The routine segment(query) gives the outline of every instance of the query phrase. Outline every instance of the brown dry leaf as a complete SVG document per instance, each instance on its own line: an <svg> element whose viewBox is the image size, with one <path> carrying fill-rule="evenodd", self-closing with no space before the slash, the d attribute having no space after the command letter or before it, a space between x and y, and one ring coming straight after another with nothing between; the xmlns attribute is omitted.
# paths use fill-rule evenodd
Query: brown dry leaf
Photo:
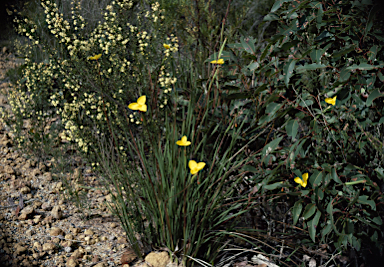
<svg viewBox="0 0 384 267"><path fill-rule="evenodd" d="M133 249L131 248L130 248L126 250L123 254L121 258L120 262L122 265L127 264L129 264L134 261L137 257Z"/></svg>

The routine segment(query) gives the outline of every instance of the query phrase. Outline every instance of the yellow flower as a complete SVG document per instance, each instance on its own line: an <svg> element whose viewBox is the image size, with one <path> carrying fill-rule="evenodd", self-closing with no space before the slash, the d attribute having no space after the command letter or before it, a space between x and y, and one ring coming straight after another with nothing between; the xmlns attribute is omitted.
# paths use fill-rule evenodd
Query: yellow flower
<svg viewBox="0 0 384 267"><path fill-rule="evenodd" d="M325 101L326 103L331 104L334 106L335 105L337 96L336 96L332 98L326 98Z"/></svg>
<svg viewBox="0 0 384 267"><path fill-rule="evenodd" d="M209 63L216 64L224 64L224 59L217 59L219 60L214 60Z"/></svg>
<svg viewBox="0 0 384 267"><path fill-rule="evenodd" d="M187 141L187 137L185 136L183 136L180 141L179 139L176 143L177 145L182 146L188 146L192 143L189 141Z"/></svg>
<svg viewBox="0 0 384 267"><path fill-rule="evenodd" d="M103 55L101 54L97 54L97 55L89 57L88 58L88 59L93 60L97 60Z"/></svg>
<svg viewBox="0 0 384 267"><path fill-rule="evenodd" d="M308 175L308 173L306 173L302 175L303 179L303 180L298 177L295 178L294 181L304 187L308 186L307 185Z"/></svg>
<svg viewBox="0 0 384 267"><path fill-rule="evenodd" d="M137 102L129 104L128 108L132 110L138 110L144 112L148 111L147 110L147 105L145 104L146 100L146 96L145 95L140 97L139 97L137 101Z"/></svg>
<svg viewBox="0 0 384 267"><path fill-rule="evenodd" d="M197 173L198 172L203 169L206 164L207 163L201 162L197 163L196 161L192 160L190 160L188 165L190 169L190 173L193 175Z"/></svg>
<svg viewBox="0 0 384 267"><path fill-rule="evenodd" d="M169 44L165 44L164 42L163 47L166 49L170 49L170 45Z"/></svg>

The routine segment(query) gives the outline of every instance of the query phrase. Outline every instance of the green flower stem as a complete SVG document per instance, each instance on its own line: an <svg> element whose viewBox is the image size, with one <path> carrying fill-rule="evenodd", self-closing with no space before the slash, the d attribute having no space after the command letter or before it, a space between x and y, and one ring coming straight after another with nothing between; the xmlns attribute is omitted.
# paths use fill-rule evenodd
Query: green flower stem
<svg viewBox="0 0 384 267"><path fill-rule="evenodd" d="M358 181L346 182L345 185L352 185L361 183L365 183L367 181L365 180L360 180Z"/></svg>

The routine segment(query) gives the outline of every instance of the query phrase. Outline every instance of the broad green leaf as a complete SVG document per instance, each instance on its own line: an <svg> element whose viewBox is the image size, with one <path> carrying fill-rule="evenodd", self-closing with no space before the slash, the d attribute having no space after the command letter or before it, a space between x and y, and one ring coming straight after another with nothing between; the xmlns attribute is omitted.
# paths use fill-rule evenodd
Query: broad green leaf
<svg viewBox="0 0 384 267"><path fill-rule="evenodd" d="M321 201L324 197L324 190L323 192L322 188L318 187L316 187L314 191L315 191L315 196L317 199L317 200Z"/></svg>
<svg viewBox="0 0 384 267"><path fill-rule="evenodd" d="M355 46L354 44L349 46L348 46L343 49L332 54L332 56L333 58L337 58L342 56L346 54L355 50Z"/></svg>
<svg viewBox="0 0 384 267"><path fill-rule="evenodd" d="M316 209L317 209L315 204L313 203L309 203L306 207L303 213L303 216L306 221L309 218L315 213Z"/></svg>
<svg viewBox="0 0 384 267"><path fill-rule="evenodd" d="M311 60L315 63L319 63L321 58L323 54L323 50L313 50L310 54Z"/></svg>
<svg viewBox="0 0 384 267"><path fill-rule="evenodd" d="M361 245L361 241L360 237L358 240L355 236L352 236L352 246L358 251L360 251Z"/></svg>
<svg viewBox="0 0 384 267"><path fill-rule="evenodd" d="M284 187L283 183L281 182L275 182L277 183L269 184L264 186L264 189L271 190L275 190L273 189Z"/></svg>
<svg viewBox="0 0 384 267"><path fill-rule="evenodd" d="M342 184L342 182L338 176L336 170L336 168L332 168L331 174L332 178L336 183L341 184Z"/></svg>
<svg viewBox="0 0 384 267"><path fill-rule="evenodd" d="M252 62L254 63L250 63L248 66L248 67L250 71L254 71L255 69L259 68L259 63L257 62Z"/></svg>
<svg viewBox="0 0 384 267"><path fill-rule="evenodd" d="M289 121L288 122L286 126L287 134L293 138L291 139L295 139L295 138L297 134L299 125L297 121L297 120L294 119Z"/></svg>
<svg viewBox="0 0 384 267"><path fill-rule="evenodd" d="M318 170L315 170L314 172L309 179L310 184L314 187L318 187L321 184L323 176L322 177L322 172Z"/></svg>
<svg viewBox="0 0 384 267"><path fill-rule="evenodd" d="M371 93L369 94L368 99L367 99L365 104L367 105L365 106L371 106L372 103L376 98L384 96L384 93L382 93L378 90L380 89L376 89Z"/></svg>
<svg viewBox="0 0 384 267"><path fill-rule="evenodd" d="M323 31L319 36L314 39L317 41L318 41L325 38L332 37L333 37L333 34L332 34L327 31Z"/></svg>
<svg viewBox="0 0 384 267"><path fill-rule="evenodd" d="M246 165L242 167L242 170L245 171L252 172L256 172L254 173L258 172L258 169L254 167L249 165Z"/></svg>
<svg viewBox="0 0 384 267"><path fill-rule="evenodd" d="M284 137L280 137L276 139L275 139L266 145L263 149L262 153L263 157L267 156L269 154L276 149L276 148L280 142L283 138Z"/></svg>
<svg viewBox="0 0 384 267"><path fill-rule="evenodd" d="M266 114L267 112L269 116L273 116L282 106L284 104L280 104L273 102L271 104L270 102L266 108Z"/></svg>
<svg viewBox="0 0 384 267"><path fill-rule="evenodd" d="M361 65L355 65L355 64L346 68L346 69L351 70L357 70L355 69L364 70L368 70L377 69L383 67L382 65L372 65L364 63L359 64Z"/></svg>
<svg viewBox="0 0 384 267"><path fill-rule="evenodd" d="M306 141L307 139L308 138L304 138L297 147L293 158L293 161L300 152L302 148L302 147Z"/></svg>
<svg viewBox="0 0 384 267"><path fill-rule="evenodd" d="M384 75L380 72L377 73L377 74L381 82L384 82Z"/></svg>
<svg viewBox="0 0 384 267"><path fill-rule="evenodd" d="M333 208L332 201L329 201L328 206L327 204L327 209L326 209L328 213L328 214L332 216L333 214Z"/></svg>
<svg viewBox="0 0 384 267"><path fill-rule="evenodd" d="M376 205L374 201L372 200L368 200L368 196L364 195L361 196L360 195L357 201L358 202L362 204L370 205L373 210L376 210Z"/></svg>
<svg viewBox="0 0 384 267"><path fill-rule="evenodd" d="M253 42L253 39L246 39L243 37L241 37L240 40L243 47L245 51L251 54L254 54L255 52L255 46Z"/></svg>
<svg viewBox="0 0 384 267"><path fill-rule="evenodd" d="M376 59L378 51L378 47L379 46L376 45L372 46L369 52L368 57L369 55L368 59L371 61L375 59Z"/></svg>
<svg viewBox="0 0 384 267"><path fill-rule="evenodd" d="M380 225L382 225L382 221L381 217L378 216L378 217L373 218L372 221L377 224Z"/></svg>
<svg viewBox="0 0 384 267"><path fill-rule="evenodd" d="M267 14L265 17L264 15L263 21L272 21L279 20L279 18L276 14L272 13Z"/></svg>
<svg viewBox="0 0 384 267"><path fill-rule="evenodd" d="M284 3L290 1L288 0L277 0L272 7L270 11L270 12L274 12L278 10L282 5Z"/></svg>
<svg viewBox="0 0 384 267"><path fill-rule="evenodd" d="M291 58L290 62L285 65L284 70L284 81L286 86L288 87L289 81L293 74L294 69L296 62L296 60L292 60Z"/></svg>
<svg viewBox="0 0 384 267"><path fill-rule="evenodd" d="M331 231L332 227L332 225L330 221L328 221L327 224L327 226L323 229L321 233L322 237L323 237Z"/></svg>
<svg viewBox="0 0 384 267"><path fill-rule="evenodd" d="M373 235L370 237L371 241L376 242L378 241L378 234L376 230Z"/></svg>
<svg viewBox="0 0 384 267"><path fill-rule="evenodd" d="M285 51L291 48L292 47L296 46L296 45L301 42L298 40L294 40L289 42L284 43L281 47L281 49Z"/></svg>
<svg viewBox="0 0 384 267"><path fill-rule="evenodd" d="M348 218L345 222L345 232L348 234L353 234L354 232L354 226L352 220Z"/></svg>
<svg viewBox="0 0 384 267"><path fill-rule="evenodd" d="M302 205L301 201L296 201L293 207L292 213L293 221L293 225L297 225L296 224L300 216L302 209Z"/></svg>
<svg viewBox="0 0 384 267"><path fill-rule="evenodd" d="M350 78L351 74L351 71L345 68L343 68L340 73L339 81L342 82L346 81Z"/></svg>
<svg viewBox="0 0 384 267"><path fill-rule="evenodd" d="M321 213L318 209L313 219L307 223L309 232L309 234L313 242L315 242L316 230L316 229L318 225L321 214Z"/></svg>
<svg viewBox="0 0 384 267"><path fill-rule="evenodd" d="M315 63L311 63L313 64L305 64L304 66L300 66L296 68L298 70L296 71L307 70L314 70L324 68L328 67L327 66L327 65Z"/></svg>

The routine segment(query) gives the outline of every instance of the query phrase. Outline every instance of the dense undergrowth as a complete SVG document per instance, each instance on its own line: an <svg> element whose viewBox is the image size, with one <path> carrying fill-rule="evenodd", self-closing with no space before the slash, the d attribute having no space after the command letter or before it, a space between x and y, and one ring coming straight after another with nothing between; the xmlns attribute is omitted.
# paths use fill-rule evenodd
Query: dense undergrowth
<svg viewBox="0 0 384 267"><path fill-rule="evenodd" d="M25 58L25 64L7 74L16 88L9 95L13 114L2 118L12 130L21 148L46 160L55 156L58 172L65 172L65 153L78 153L100 174L102 185L115 196L109 207L120 220L136 253L141 258L148 247L166 247L173 256L187 265L222 266L230 261L232 256L266 254L277 264L287 266L304 265L307 254L324 266L336 263L337 255L348 254L353 265L375 266L373 261L383 257L383 234L384 146L383 57L381 51L384 35L380 25L383 13L374 1L307 1L284 0L259 2L249 1L121 1L109 2L85 1L52 1L30 2L29 8L8 11L14 17L18 33L29 39L17 38L16 51ZM78 196L81 186L73 190L71 181L66 181L68 191ZM103 15L97 18L99 8Z"/></svg>

